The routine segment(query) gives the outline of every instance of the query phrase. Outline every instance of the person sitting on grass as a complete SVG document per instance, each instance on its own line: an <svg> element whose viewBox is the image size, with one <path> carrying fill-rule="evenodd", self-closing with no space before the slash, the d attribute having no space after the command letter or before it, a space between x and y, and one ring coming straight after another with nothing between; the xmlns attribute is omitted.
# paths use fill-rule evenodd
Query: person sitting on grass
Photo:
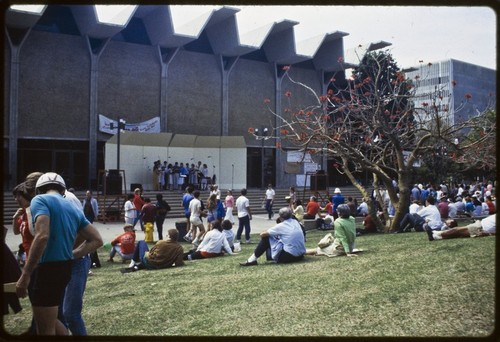
<svg viewBox="0 0 500 342"><path fill-rule="evenodd" d="M454 228L448 224L448 219L447 224L451 228L446 230L438 231L431 230L427 226L426 230L428 237L429 241L444 239L460 238L477 237L482 237L487 236L496 235L496 215L491 215L481 220L476 220L475 222L464 227L457 227L455 220L450 220L455 222Z"/></svg>
<svg viewBox="0 0 500 342"><path fill-rule="evenodd" d="M184 254L184 260L191 260L216 257L224 255L224 251L230 255L234 255L227 240L226 235L222 232L223 230L222 226L219 220L215 220L212 225L212 230L208 231L205 235L202 241L197 248L190 251Z"/></svg>
<svg viewBox="0 0 500 342"><path fill-rule="evenodd" d="M329 233L318 243L318 247L314 249L308 249L306 253L308 255L317 255L315 256L325 255L331 257L345 255L350 256L357 256L355 253L356 226L354 217L351 216L351 210L347 204L340 204L337 208L337 213L338 217L334 222L334 234Z"/></svg>
<svg viewBox="0 0 500 342"><path fill-rule="evenodd" d="M134 228L133 224L125 224L123 228L124 233L120 235L111 241L112 248L110 252L108 262L114 262L114 257L117 253L122 257L122 262L132 259L135 247L135 241L136 237Z"/></svg>
<svg viewBox="0 0 500 342"><path fill-rule="evenodd" d="M428 196L425 202L426 206L418 211L418 213L412 213L414 214L407 213L403 218L400 224L399 229L394 233L401 233L406 231L410 231L412 228L416 231L424 231L424 224L432 228L430 229L440 229L443 225L441 219L441 215L438 209L435 205L435 198L431 196Z"/></svg>
<svg viewBox="0 0 500 342"><path fill-rule="evenodd" d="M245 262L240 263L241 266L253 266L258 264L257 259L266 252L267 260L272 260L277 263L288 263L302 260L306 251L305 244L305 236L300 224L294 217L290 207L284 207L279 210L279 217L275 226L265 231L260 234L261 239L254 252Z"/></svg>
<svg viewBox="0 0 500 342"><path fill-rule="evenodd" d="M153 270L174 267L184 266L183 255L184 254L183 247L177 242L179 235L177 229L169 229L167 232L167 236L165 240L160 240L149 250L148 244L143 240L139 241L135 249L132 260L128 268L120 270L123 273L132 272L141 269L146 269Z"/></svg>
<svg viewBox="0 0 500 342"><path fill-rule="evenodd" d="M232 227L233 225L231 221L226 219L227 220L222 221L221 225L223 230L224 235L225 235L231 249L234 253L234 232L232 231Z"/></svg>

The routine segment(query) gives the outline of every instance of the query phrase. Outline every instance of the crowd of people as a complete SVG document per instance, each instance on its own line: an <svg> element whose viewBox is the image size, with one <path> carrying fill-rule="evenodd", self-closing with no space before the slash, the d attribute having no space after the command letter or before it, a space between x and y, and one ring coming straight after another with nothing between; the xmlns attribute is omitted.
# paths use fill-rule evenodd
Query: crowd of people
<svg viewBox="0 0 500 342"><path fill-rule="evenodd" d="M200 190L207 190L207 187L211 184L215 184L216 180L216 174L209 175L210 173L208 166L200 161L197 162L197 164L188 162L185 163L181 162L167 163L167 161L162 162L158 160L154 162L152 173L152 182L154 191L165 190L184 190L188 184Z"/></svg>
<svg viewBox="0 0 500 342"><path fill-rule="evenodd" d="M83 336L88 334L81 314L86 281L92 265L100 265L96 250L103 245L101 236L92 224L98 213L98 204L89 190L82 203L66 187L63 179L58 174L37 172L30 175L12 191L19 207L13 218L13 232L22 238L17 263L21 266L15 292L20 297L29 296L33 309L33 321L29 334L49 335L53 334ZM123 263L131 262L128 266L120 269L123 274L144 269L153 270L183 266L189 261L238 254L241 250L241 242L250 243L252 211L246 189L242 189L235 200L232 190L227 190L225 198L217 185L209 185L209 197L203 198L200 190L190 185L186 187L179 205L183 208L186 221L186 234L181 237L179 229L169 229L163 236L163 223L172 206L163 199L162 194L156 194L156 203L144 196L140 187L128 195L124 207L124 231L110 242L109 262L115 262L114 258L118 255ZM356 239L360 234L378 232L368 210L367 199L363 199L359 205L355 198L343 195L340 188L335 188L333 195L319 201L316 195L310 197L305 208L292 186L287 197L288 205L279 209L276 223L260 233L259 240L252 254L239 265L243 267L258 265L258 259L265 254L266 260L276 263L289 263L301 261L306 256L357 256ZM439 188L416 184L411 190L411 203L396 232L425 231L429 241L456 238L496 235L496 207L493 183L466 187L460 184L450 189L442 183ZM332 229L317 244L316 248L306 249L305 220L315 220L318 229ZM268 220L273 220L273 209L276 193L270 183L262 196L262 205L266 210ZM383 204L391 212L391 205L386 192L382 191ZM137 242L135 228L145 232L145 239ZM460 227L457 220L461 217L475 222ZM355 217L363 217L363 229L356 227ZM178 243L184 239L192 246L186 250ZM51 235L61 236L61 239L49 239ZM153 239L154 226L159 238Z"/></svg>

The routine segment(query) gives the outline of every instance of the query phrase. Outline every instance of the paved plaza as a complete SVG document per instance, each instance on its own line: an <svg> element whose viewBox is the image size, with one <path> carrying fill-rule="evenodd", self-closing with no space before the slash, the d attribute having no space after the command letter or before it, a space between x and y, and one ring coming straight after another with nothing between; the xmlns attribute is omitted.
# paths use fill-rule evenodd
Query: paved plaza
<svg viewBox="0 0 500 342"><path fill-rule="evenodd" d="M114 238L123 232L123 227L124 223L120 222L109 222L105 223L98 222L94 222L94 224L99 231L103 239L104 244L111 242ZM267 219L267 214L262 214L260 215L253 215L251 222L251 234L259 233L271 227L276 222L273 220L271 221ZM12 225L8 225L4 226L9 229L6 236L6 245L14 252L18 250L18 247L21 242L21 235L14 235L12 231ZM164 236L169 228L175 228L175 223L183 220L179 218L166 218L163 228ZM144 232L141 231L138 223L136 226L136 234L137 240L144 240ZM233 232L236 233L238 226L237 218L235 217L235 223L233 226ZM154 237L156 242L158 237L156 227L155 225ZM277 218L277 212L274 217ZM206 226L206 219L205 221L205 228Z"/></svg>

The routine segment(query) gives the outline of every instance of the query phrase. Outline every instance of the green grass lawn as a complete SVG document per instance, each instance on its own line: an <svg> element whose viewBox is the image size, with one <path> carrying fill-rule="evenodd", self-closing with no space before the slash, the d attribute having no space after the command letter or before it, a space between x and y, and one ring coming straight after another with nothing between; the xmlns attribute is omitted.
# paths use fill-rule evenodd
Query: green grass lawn
<svg viewBox="0 0 500 342"><path fill-rule="evenodd" d="M108 264L106 251L100 249L99 254L103 268L93 269L94 275L88 278L83 314L90 335L165 336L169 335L210 336L466 336L486 336L492 333L495 325L495 237L444 240L429 242L425 233L369 235L358 237L357 247L364 250L358 258L338 257L333 258L309 256L301 263L282 265L265 262L264 257L259 258L260 266L244 267L239 266L252 252L256 245L242 245L243 250L239 255L189 262L186 267L121 274L118 269L125 266L119 263ZM22 299L23 312L4 316L4 329L13 336L27 330L31 317L29 301ZM326 232L312 231L307 234L307 248L313 248ZM189 245L183 244L186 251Z"/></svg>

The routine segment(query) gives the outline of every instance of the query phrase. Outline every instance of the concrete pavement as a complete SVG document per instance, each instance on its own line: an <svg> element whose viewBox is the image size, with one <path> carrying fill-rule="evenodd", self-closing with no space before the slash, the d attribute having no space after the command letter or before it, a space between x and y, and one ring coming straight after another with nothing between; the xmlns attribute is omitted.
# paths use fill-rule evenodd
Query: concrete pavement
<svg viewBox="0 0 500 342"><path fill-rule="evenodd" d="M108 222L104 224L100 222L94 222L94 226L99 230L105 244L109 242L123 232L123 227L124 223L120 222ZM275 220L267 220L267 214L262 214L260 215L253 215L251 222L250 220L251 228L251 234L257 234L269 228L275 224ZM5 225L8 230L6 237L6 245L14 252L18 250L18 247L21 242L21 235L14 235L12 231L12 225ZM166 218L163 228L164 234L167 230L175 227L175 223L183 220L178 218ZM137 240L144 240L144 232L141 231L138 224L136 226L136 234ZM235 223L233 226L233 231L236 235L236 232L239 224L235 215ZM157 231L155 226L154 236L155 242L158 238ZM277 209L276 211L274 218L277 218ZM204 223L206 228L206 220L205 218Z"/></svg>

